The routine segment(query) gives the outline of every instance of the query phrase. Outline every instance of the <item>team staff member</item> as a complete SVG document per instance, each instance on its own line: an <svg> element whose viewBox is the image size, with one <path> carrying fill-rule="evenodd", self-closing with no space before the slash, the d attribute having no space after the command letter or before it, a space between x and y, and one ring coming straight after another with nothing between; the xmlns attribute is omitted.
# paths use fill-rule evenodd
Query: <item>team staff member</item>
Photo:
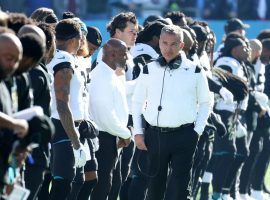
<svg viewBox="0 0 270 200"><path fill-rule="evenodd" d="M134 75L138 77L142 70L140 66L144 66L147 63L153 60L158 58L159 56L158 52L160 52L159 47L159 38L161 33L161 29L166 25L158 21L154 21L149 25L146 26L143 31L140 32L136 41L136 45L129 50L134 58L134 63L136 63L134 70L135 71ZM125 194L125 190L122 190L120 194L120 199L139 200L144 200L147 189L148 177L142 172L146 171L144 169L147 165L147 156L146 151L143 152L136 148L135 151L132 162L131 169L130 184L128 188L128 197L124 196ZM127 181L124 186L127 186Z"/></svg>
<svg viewBox="0 0 270 200"><path fill-rule="evenodd" d="M113 38L118 39L126 43L127 48L131 48L135 43L137 37L138 23L137 19L134 13L130 12L122 12L112 18L112 20L108 23L107 27L107 31L110 33L110 37ZM126 180L130 169L131 161L134 151L134 144L130 144L127 148L123 148L121 159L119 159L119 163L117 167L114 171L113 180L114 183L111 190L108 200L116 200L121 186ZM128 127L132 127L131 110L131 100L134 89L135 81L131 81L135 78L134 75L134 66L133 57L128 50L127 55L127 59L125 67L125 75L127 87L127 101L129 110L130 118L127 125ZM97 64L101 60L103 52L101 48L97 56ZM133 141L130 142L134 143Z"/></svg>
<svg viewBox="0 0 270 200"><path fill-rule="evenodd" d="M128 146L130 142L131 134L127 127L128 117L128 108L125 88L124 77L120 77L116 75L116 67L118 72L122 70L126 64L127 56L127 47L123 41L116 39L110 39L103 47L103 59L91 73L91 81L89 85L89 91L90 97L89 101L90 111L90 117L97 123L99 130L99 142L100 144L99 149L96 153L96 157L98 162L98 182L91 195L91 200L106 200L111 188L112 174L117 158L117 137L119 138L118 147L124 147ZM121 75L125 75L123 71Z"/></svg>
<svg viewBox="0 0 270 200"><path fill-rule="evenodd" d="M190 199L190 176L193 158L199 136L203 131L208 117L211 110L210 95L206 76L204 70L194 64L179 53L184 46L183 39L183 34L180 27L173 25L167 25L162 29L159 44L162 56L145 66L136 87L134 94L132 103L133 107L134 128L136 145L139 149L148 151L150 163L149 169L150 175L150 180L147 197L148 200L159 200L163 199L165 194L165 199L175 200ZM141 121L141 115L142 113L149 126L144 135L142 130ZM169 162L171 173L166 187Z"/></svg>
<svg viewBox="0 0 270 200"><path fill-rule="evenodd" d="M56 34L56 42L57 50L51 62L47 66L49 72L53 79L52 94L52 112L51 117L56 129L54 137L52 141L52 172L53 178L50 199L66 199L71 191L71 183L75 176L75 169L77 167L82 169L86 162L86 155L81 143L80 143L78 130L75 128L83 118L84 109L83 108L83 89L84 83L81 76L81 72L75 64L75 59L73 55L76 55L81 43L82 34L79 23L71 19L66 19L59 22L55 28Z"/></svg>

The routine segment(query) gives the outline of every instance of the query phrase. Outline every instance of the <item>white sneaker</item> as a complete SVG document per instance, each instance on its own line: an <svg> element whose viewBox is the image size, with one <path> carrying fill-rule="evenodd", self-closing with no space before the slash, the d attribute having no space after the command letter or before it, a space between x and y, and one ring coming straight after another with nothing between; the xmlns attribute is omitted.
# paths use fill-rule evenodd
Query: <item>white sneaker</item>
<svg viewBox="0 0 270 200"><path fill-rule="evenodd" d="M240 200L255 200L255 199L251 197L247 194L240 194Z"/></svg>
<svg viewBox="0 0 270 200"><path fill-rule="evenodd" d="M256 200L269 200L268 196L267 198L267 195L264 194L263 191L255 190L251 190L251 197L255 199Z"/></svg>
<svg viewBox="0 0 270 200"><path fill-rule="evenodd" d="M223 194L221 198L223 200L233 200L233 198L229 196L231 195L227 194Z"/></svg>
<svg viewBox="0 0 270 200"><path fill-rule="evenodd" d="M270 200L270 195L266 193L263 192L263 196L265 200Z"/></svg>
<svg viewBox="0 0 270 200"><path fill-rule="evenodd" d="M236 196L235 196L234 200L242 200L241 196L240 198L240 193L238 192L236 192Z"/></svg>

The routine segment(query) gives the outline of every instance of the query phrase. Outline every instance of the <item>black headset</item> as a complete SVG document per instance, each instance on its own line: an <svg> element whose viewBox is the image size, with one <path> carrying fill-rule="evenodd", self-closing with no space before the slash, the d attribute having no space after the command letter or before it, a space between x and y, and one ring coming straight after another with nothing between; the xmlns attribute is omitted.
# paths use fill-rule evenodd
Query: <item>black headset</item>
<svg viewBox="0 0 270 200"><path fill-rule="evenodd" d="M157 60L157 61L160 65L162 67L169 67L170 70L178 69L181 65L182 61L181 56L179 55L168 63L167 62L163 56L159 57Z"/></svg>

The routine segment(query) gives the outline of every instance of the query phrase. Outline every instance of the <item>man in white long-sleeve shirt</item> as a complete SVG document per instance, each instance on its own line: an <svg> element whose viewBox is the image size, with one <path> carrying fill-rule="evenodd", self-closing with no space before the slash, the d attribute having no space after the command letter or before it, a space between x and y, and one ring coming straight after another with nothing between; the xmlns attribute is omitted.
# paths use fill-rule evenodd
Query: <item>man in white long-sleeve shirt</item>
<svg viewBox="0 0 270 200"><path fill-rule="evenodd" d="M115 71L118 68L125 68L127 57L127 47L123 41L116 39L110 39L103 47L103 56L102 60L98 65L91 73L91 81L89 85L90 101L90 114L92 118L98 126L100 131L99 138L100 145L96 155L98 162L98 183L94 189L91 196L91 200L106 200L111 187L112 174L117 158L117 147L124 147L128 146L130 142L131 134L127 127L128 117L128 108L126 96L124 71L123 73L123 77L117 75ZM117 144L117 136L119 140Z"/></svg>
<svg viewBox="0 0 270 200"><path fill-rule="evenodd" d="M121 40L126 44L128 49L134 46L137 36L138 26L138 22L135 14L131 12L122 12L115 16L114 16L107 26L107 30L109 33L111 38L115 38ZM111 192L108 199L111 200L117 199L120 188L123 183L127 180L128 174L130 170L131 160L133 156L134 148L134 142L131 140L131 144L121 152L121 158L119 158L117 165L113 173L114 177L113 183L114 182ZM130 117L129 115L129 120L127 126L132 130L131 105L131 101L136 82L135 77L136 79L134 68L133 57L128 50L127 55L127 60L125 68L126 91L126 95L128 106ZM97 56L97 63L99 63L102 58L103 52L101 48Z"/></svg>
<svg viewBox="0 0 270 200"><path fill-rule="evenodd" d="M145 66L136 86L132 103L132 111L133 115L135 139L137 147L142 150L147 150L150 161L149 172L150 180L147 197L148 200L160 200L164 198L174 200L190 199L190 192L189 188L191 167L193 162L193 157L199 137L203 131L211 109L209 90L205 72L200 68L179 53L184 46L182 29L174 25L167 25L162 29L159 44L162 56ZM143 114L148 127L143 135L141 114ZM170 180L167 182L168 167L170 163Z"/></svg>

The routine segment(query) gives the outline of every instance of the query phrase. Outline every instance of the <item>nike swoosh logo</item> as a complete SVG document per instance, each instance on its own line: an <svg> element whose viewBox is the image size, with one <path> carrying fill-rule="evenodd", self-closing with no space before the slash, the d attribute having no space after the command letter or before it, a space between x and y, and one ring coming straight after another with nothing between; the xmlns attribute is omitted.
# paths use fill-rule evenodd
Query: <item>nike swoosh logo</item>
<svg viewBox="0 0 270 200"><path fill-rule="evenodd" d="M143 51L145 49L141 48L143 49L139 49L136 51Z"/></svg>
<svg viewBox="0 0 270 200"><path fill-rule="evenodd" d="M65 56L61 56L63 57L57 58L58 59L65 59Z"/></svg>

